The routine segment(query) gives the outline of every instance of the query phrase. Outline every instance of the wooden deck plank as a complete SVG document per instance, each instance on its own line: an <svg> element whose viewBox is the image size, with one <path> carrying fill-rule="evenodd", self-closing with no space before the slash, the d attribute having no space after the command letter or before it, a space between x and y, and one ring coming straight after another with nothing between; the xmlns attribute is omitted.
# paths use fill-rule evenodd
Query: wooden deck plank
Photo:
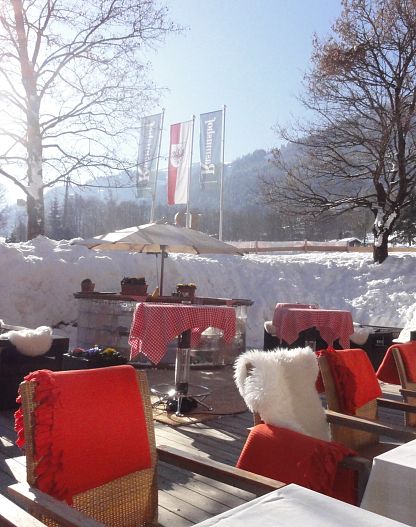
<svg viewBox="0 0 416 527"><path fill-rule="evenodd" d="M241 451L244 442L243 438L232 438L221 431L215 431L214 435L210 429L183 430L179 431L161 430L156 431L157 444L166 444L179 449L195 451L195 448L201 456L210 458L230 464L235 464Z"/></svg>
<svg viewBox="0 0 416 527"><path fill-rule="evenodd" d="M188 497L184 495L181 497L173 493L169 493L162 490L158 493L159 499L159 504L174 513L181 518L191 522L191 525L201 522L217 514L216 510L220 510L215 507L212 507L210 512L203 509L190 503ZM171 524L170 527L176 527L176 521L175 524ZM198 504L201 505L201 499ZM162 527L168 527L167 525Z"/></svg>
<svg viewBox="0 0 416 527"><path fill-rule="evenodd" d="M214 511L221 511L223 512L229 509L226 505L206 494L205 495L195 490L193 484L193 478L191 475L187 477L187 484L184 484L182 480L175 481L166 478L161 474L158 479L160 485L159 489L164 492L175 498L179 498L197 508L212 515ZM216 494L220 494L219 490Z"/></svg>
<svg viewBox="0 0 416 527"><path fill-rule="evenodd" d="M160 502L162 501L159 496L158 520L158 527L188 527L194 525L192 521L188 520L187 519L177 515L177 513L170 510L162 506Z"/></svg>
<svg viewBox="0 0 416 527"><path fill-rule="evenodd" d="M188 488L224 505L228 508L235 507L244 503L253 498L252 494L243 490L218 482L214 482L204 476L184 471L179 478L177 468L164 464L162 470L160 471L163 476L163 480L175 483L180 483L184 488Z"/></svg>

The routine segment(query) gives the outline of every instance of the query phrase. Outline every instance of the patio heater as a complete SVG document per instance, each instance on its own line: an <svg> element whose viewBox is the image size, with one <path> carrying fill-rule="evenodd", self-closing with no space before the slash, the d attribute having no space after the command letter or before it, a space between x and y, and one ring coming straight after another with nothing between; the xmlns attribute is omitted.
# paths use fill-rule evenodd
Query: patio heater
<svg viewBox="0 0 416 527"><path fill-rule="evenodd" d="M189 389L191 341L191 330L187 329L178 336L178 344L176 352L175 367L175 383L174 390L171 391L167 400L167 409L174 411L176 416L182 416L198 406L198 404L210 411L213 409L200 399L205 397L210 393L208 387L191 385L199 389L201 393L189 393Z"/></svg>

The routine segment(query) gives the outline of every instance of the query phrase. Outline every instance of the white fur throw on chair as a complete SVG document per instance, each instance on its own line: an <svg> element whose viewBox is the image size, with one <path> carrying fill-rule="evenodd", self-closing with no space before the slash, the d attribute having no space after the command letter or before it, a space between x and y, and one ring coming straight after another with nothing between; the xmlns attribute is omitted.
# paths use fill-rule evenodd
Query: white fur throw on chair
<svg viewBox="0 0 416 527"><path fill-rule="evenodd" d="M15 346L18 351L24 355L33 357L45 354L51 348L53 340L52 335L52 328L45 326L41 326L35 329L28 329L14 330L1 334L2 338L8 338L11 343Z"/></svg>
<svg viewBox="0 0 416 527"><path fill-rule="evenodd" d="M330 440L329 428L326 421L325 412L315 386L319 368L316 357L310 347L290 349L279 348L269 351L256 350L248 351L239 356L235 363L235 381L239 391L249 409L253 412L257 412L265 423L290 429L324 440ZM253 368L248 375L247 364L251 364Z"/></svg>

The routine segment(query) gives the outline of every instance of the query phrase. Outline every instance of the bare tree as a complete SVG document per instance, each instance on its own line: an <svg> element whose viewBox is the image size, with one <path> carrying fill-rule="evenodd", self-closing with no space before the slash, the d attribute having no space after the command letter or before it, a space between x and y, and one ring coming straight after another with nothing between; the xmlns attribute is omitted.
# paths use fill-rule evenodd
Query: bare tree
<svg viewBox="0 0 416 527"><path fill-rule="evenodd" d="M359 208L371 209L374 217L374 261L380 263L388 257L388 239L403 208L407 206L416 182L415 112L416 92L416 0L342 0L343 10L333 27L332 35L322 42L315 38L311 72L306 75L306 94L302 100L308 112L309 122L289 131L279 128L283 138L297 145L292 159L282 151L275 150L275 160L284 173L283 178L263 178L262 193L266 202L282 210L306 214L319 215L324 213L339 214Z"/></svg>
<svg viewBox="0 0 416 527"><path fill-rule="evenodd" d="M74 179L129 170L134 164L136 152L130 151L131 139L143 113L153 101L156 94L153 86L147 79L148 65L144 58L144 50L157 44L167 32L178 30L168 19L167 8L158 6L157 0L27 0L3 0L0 10L0 175L16 184L27 195L28 239L44 233L44 189L64 180L69 176Z"/></svg>

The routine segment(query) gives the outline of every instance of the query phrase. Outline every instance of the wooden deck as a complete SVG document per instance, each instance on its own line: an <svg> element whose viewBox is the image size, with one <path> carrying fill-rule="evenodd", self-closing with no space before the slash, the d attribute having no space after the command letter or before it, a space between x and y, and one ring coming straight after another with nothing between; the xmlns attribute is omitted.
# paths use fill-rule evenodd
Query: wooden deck
<svg viewBox="0 0 416 527"><path fill-rule="evenodd" d="M254 495L204 477L160 463L159 468L159 525L169 527L183 527L192 525L244 502L253 499ZM223 462L230 465L235 465L245 440L247 427L252 424L252 415L248 413L222 417L203 423L194 424L187 426L173 427L155 422L157 444L163 444L200 455L205 458ZM15 444L14 419L12 411L1 411L0 416L0 493L5 493L6 486L21 481L26 481L25 458Z"/></svg>
<svg viewBox="0 0 416 527"><path fill-rule="evenodd" d="M188 472L160 463L159 468L159 525L169 527L183 527L192 525L254 498L252 494L240 490ZM231 465L235 465L247 434L246 429L253 423L250 412L241 414L219 417L208 422L176 427L155 422L157 444L166 445ZM14 419L12 411L2 411L0 415L0 493L5 493L5 487L19 481L26 481L25 459L20 450L15 444ZM402 424L401 415L392 410L383 410L382 417L388 421ZM383 391L385 396L397 399L396 390Z"/></svg>

